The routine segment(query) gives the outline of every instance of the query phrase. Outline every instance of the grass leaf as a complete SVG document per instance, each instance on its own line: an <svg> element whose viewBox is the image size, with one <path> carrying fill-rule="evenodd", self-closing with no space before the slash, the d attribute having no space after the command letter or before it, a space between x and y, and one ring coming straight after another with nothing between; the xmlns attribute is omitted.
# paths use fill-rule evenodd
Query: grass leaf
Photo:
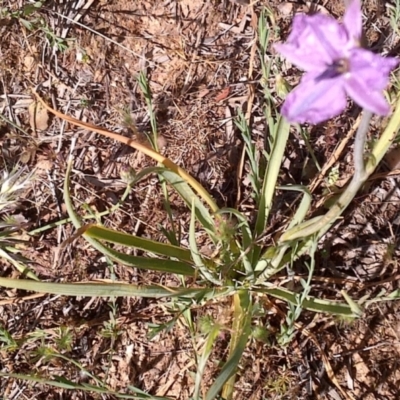
<svg viewBox="0 0 400 400"><path fill-rule="evenodd" d="M234 304L233 331L230 346L229 358L223 367L220 373L207 393L205 400L214 400L217 396L225 384L229 383L225 388L222 396L227 400L231 399L234 380L229 381L235 374L249 337L251 333L251 303L249 293L247 290L241 290L235 294L233 300Z"/></svg>
<svg viewBox="0 0 400 400"><path fill-rule="evenodd" d="M192 262L190 250L168 244L163 243L144 238L138 237L134 235L119 232L102 226L94 225L89 225L87 229L83 232L87 235L92 238L121 245L132 247L151 253L176 258L182 261Z"/></svg>

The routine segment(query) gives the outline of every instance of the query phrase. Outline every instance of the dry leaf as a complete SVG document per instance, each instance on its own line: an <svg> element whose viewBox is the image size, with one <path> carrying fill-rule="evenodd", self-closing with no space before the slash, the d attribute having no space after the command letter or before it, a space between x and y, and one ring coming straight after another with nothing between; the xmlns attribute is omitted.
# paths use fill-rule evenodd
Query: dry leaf
<svg viewBox="0 0 400 400"><path fill-rule="evenodd" d="M157 146L159 151L163 150L167 145L168 143L166 137L162 135L158 135L157 140Z"/></svg>
<svg viewBox="0 0 400 400"><path fill-rule="evenodd" d="M198 97L199 99L203 98L209 94L210 92L210 90L206 88L202 89L198 92Z"/></svg>
<svg viewBox="0 0 400 400"><path fill-rule="evenodd" d="M34 159L36 152L37 149L36 146L31 146L24 150L23 150L20 156L19 161L23 164L28 164L29 162L30 161Z"/></svg>
<svg viewBox="0 0 400 400"><path fill-rule="evenodd" d="M36 164L36 168L38 172L38 174L45 174L50 171L53 167L53 161L48 159L40 159Z"/></svg>
<svg viewBox="0 0 400 400"><path fill-rule="evenodd" d="M67 86L61 82L59 82L56 87L57 93L59 98L64 98L65 94L68 89L68 86Z"/></svg>
<svg viewBox="0 0 400 400"><path fill-rule="evenodd" d="M228 86L218 93L219 94L215 97L215 101L217 102L221 101L225 99L229 96L230 92L230 87Z"/></svg>
<svg viewBox="0 0 400 400"><path fill-rule="evenodd" d="M293 12L294 7L293 3L289 2L283 2L279 4L278 5L277 7L281 14L285 15L283 16L288 16L292 14Z"/></svg>
<svg viewBox="0 0 400 400"><path fill-rule="evenodd" d="M390 170L393 170L400 169L400 148L398 147L391 149L384 157L390 168Z"/></svg>
<svg viewBox="0 0 400 400"><path fill-rule="evenodd" d="M35 130L43 130L47 129L48 125L48 122L49 118L47 110L44 108L42 104L36 102L32 102L28 108L30 124L32 129Z"/></svg>
<svg viewBox="0 0 400 400"><path fill-rule="evenodd" d="M29 72L33 69L35 62L35 61L34 57L28 55L24 57L23 62L24 67L24 71Z"/></svg>
<svg viewBox="0 0 400 400"><path fill-rule="evenodd" d="M19 108L22 112L23 109L27 109L32 103L32 98L21 98L23 99L18 99L15 103L13 107L13 108L18 110Z"/></svg>

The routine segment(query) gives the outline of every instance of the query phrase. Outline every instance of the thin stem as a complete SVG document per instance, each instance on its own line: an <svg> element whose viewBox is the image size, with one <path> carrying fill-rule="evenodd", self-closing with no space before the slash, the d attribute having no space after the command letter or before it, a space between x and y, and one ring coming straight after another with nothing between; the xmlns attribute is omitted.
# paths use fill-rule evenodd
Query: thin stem
<svg viewBox="0 0 400 400"><path fill-rule="evenodd" d="M372 112L364 110L361 121L356 133L354 147L354 175L352 181L358 181L365 177L365 172L364 153L366 138L369 127L370 120L372 116Z"/></svg>
<svg viewBox="0 0 400 400"><path fill-rule="evenodd" d="M11 125L16 129L24 133L27 137L31 138L32 136L25 130L21 127L19 126L14 122L2 114L0 114L0 118L7 123Z"/></svg>
<svg viewBox="0 0 400 400"><path fill-rule="evenodd" d="M186 183L190 185L207 204L213 212L217 212L219 208L211 196L203 186L194 178L188 174L185 170L181 168L169 159L156 152L152 149L133 140L99 127L68 116L58 111L47 105L47 104L38 94L34 89L33 93L39 102L50 112L54 115L67 121L76 126L82 127L114 140L116 140L131 147L152 158L177 175Z"/></svg>

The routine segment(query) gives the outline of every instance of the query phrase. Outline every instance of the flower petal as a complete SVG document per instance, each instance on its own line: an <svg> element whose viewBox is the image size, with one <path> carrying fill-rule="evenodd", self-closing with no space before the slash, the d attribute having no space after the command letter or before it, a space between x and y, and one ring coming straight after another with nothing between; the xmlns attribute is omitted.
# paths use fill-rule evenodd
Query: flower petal
<svg viewBox="0 0 400 400"><path fill-rule="evenodd" d="M388 115L390 108L382 93L389 81L389 72L399 64L399 60L395 58L389 57L385 58L375 54L368 50L359 48L352 50L350 58L350 72L345 77L345 89L348 95L360 106L379 115Z"/></svg>
<svg viewBox="0 0 400 400"><path fill-rule="evenodd" d="M381 91L388 85L390 71L398 65L400 60L396 58L389 57L385 58L368 50L360 48L357 48L352 50L350 57L350 75L356 75L358 81L363 81L365 85L370 91L373 90Z"/></svg>
<svg viewBox="0 0 400 400"><path fill-rule="evenodd" d="M304 76L301 82L287 97L281 111L282 115L290 122L302 123L307 122L314 124L320 123L341 113L346 108L346 97L343 85L343 78L341 77L331 79L327 79L319 81L315 81L316 74L310 73Z"/></svg>
<svg viewBox="0 0 400 400"><path fill-rule="evenodd" d="M333 18L321 14L317 14L309 16L300 14L295 16L293 23L293 27L287 41L283 44L276 45L275 48L292 63L301 68L307 71L314 71L323 69L328 65L332 64L336 59L341 57L343 53L343 49L346 45L347 41L347 30Z"/></svg>
<svg viewBox="0 0 400 400"><path fill-rule="evenodd" d="M349 35L349 40L354 40L358 42L362 35L362 17L361 4L360 0L350 0L350 3L346 9L343 19L343 23Z"/></svg>
<svg viewBox="0 0 400 400"><path fill-rule="evenodd" d="M390 112L390 107L381 91L382 90L374 90L369 87L367 82L361 78L357 76L353 76L345 81L345 88L346 92L357 104L363 108L379 115L386 115Z"/></svg>

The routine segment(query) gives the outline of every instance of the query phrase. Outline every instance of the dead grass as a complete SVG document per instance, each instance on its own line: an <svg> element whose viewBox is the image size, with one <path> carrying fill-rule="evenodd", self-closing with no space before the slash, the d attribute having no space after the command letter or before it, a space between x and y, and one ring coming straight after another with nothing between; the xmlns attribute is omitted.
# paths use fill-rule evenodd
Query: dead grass
<svg viewBox="0 0 400 400"><path fill-rule="evenodd" d="M259 67L252 51L256 39L255 28L261 5L245 6L236 1L139 1L118 0L94 2L81 22L128 48L131 53L80 26L72 26L68 34L68 49L64 52L54 52L43 32L29 31L16 19L6 17L0 27L2 37L0 78L3 94L0 99L1 112L27 131L27 135L6 124L0 127L3 159L12 164L22 158L29 168L38 168L39 180L19 208L33 229L66 217L61 190L71 137L77 138L77 160L72 183L75 204L100 212L116 203L122 192L119 173L122 165L129 164L137 170L149 165L151 161L110 141L50 118L42 130L31 125L29 110L30 87L40 84L49 96L47 100L65 113L141 140L150 128L145 102L136 82L139 71L145 71L150 81L164 154L199 179L221 205L234 206L237 201L237 167L242 149L238 133L231 122L239 106L246 111L251 97L255 140L262 140L262 92ZM111 300L44 296L3 289L0 293L0 323L12 336L19 346L11 352L0 348L0 371L62 377L77 383L94 383L91 378L70 362L50 356L50 349L75 361L113 390L124 392L130 383L153 395L182 399L190 398L195 350L186 326L181 323L149 340L150 327L167 323L171 318L171 305L163 301L130 298ZM399 199L397 176L372 181L323 245L314 292L334 296L344 287L355 299L364 295L375 296L383 289L398 289L398 224ZM301 323L314 334L331 363L340 384L359 399L399 399L400 319L397 302L370 308L363 319L351 324L305 313ZM340 394L329 384L320 353L314 343L300 331L287 349L277 347L275 337L283 321L277 310L285 311L283 303L259 299L269 312L258 322L267 326L271 336L266 344L252 339L241 363L236 399L341 399ZM31 267L41 278L57 281L78 281L111 278L111 272L104 258L81 239L63 253L58 250L60 244L74 232L67 223L31 237L24 253L35 262ZM137 186L121 209L103 224L161 241L160 226L166 226L160 188L156 181L147 181ZM10 378L0 378L0 395L5 399L106 399L114 396L69 391ZM357 115L358 109L353 109L326 126L310 129L311 144L322 166L329 158ZM398 40L384 41L388 25L386 14L372 1L365 1L367 37L373 46L392 52L398 47ZM314 174L302 175L306 150L300 139L292 136L282 176L284 183L309 183ZM115 264L114 272L118 279L138 283L166 283L171 277L129 269ZM219 337L203 386L208 387L226 354L229 331L225 330ZM276 13L283 37L290 26L290 4L271 0L267 3ZM221 303L197 312L197 318L209 313L223 324L230 319L229 305ZM57 33L61 34L66 22L51 11L53 4L49 1L40 14ZM171 196L173 210L186 233L190 216L178 198ZM344 150L339 163L342 180L351 174L351 161ZM252 213L246 182L239 182L242 193L238 205ZM336 16L342 15L342 7L325 2L326 11ZM0 268L1 276L17 276L12 267L3 263ZM300 75L291 69L282 71L293 84ZM3 2L14 11L20 8L23 2ZM317 200L325 197L320 186L316 192ZM127 115L138 130L132 131ZM277 217L273 227L283 222ZM66 335L68 344L59 342Z"/></svg>

